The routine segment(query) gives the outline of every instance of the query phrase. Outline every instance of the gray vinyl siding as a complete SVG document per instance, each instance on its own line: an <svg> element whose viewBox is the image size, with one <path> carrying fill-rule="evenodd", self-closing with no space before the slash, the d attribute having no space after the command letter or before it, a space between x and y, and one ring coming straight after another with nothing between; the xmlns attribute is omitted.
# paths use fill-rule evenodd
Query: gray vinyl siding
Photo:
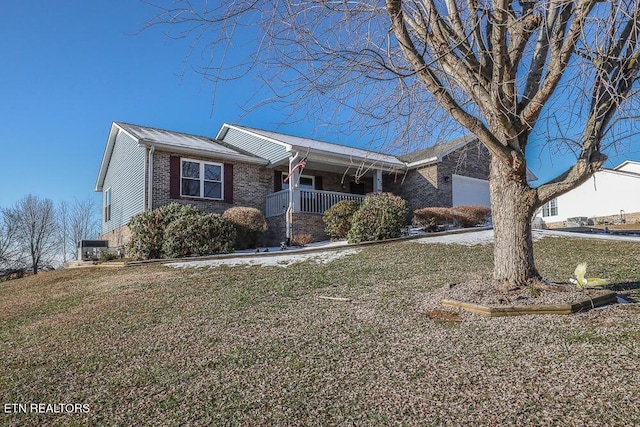
<svg viewBox="0 0 640 427"><path fill-rule="evenodd" d="M223 141L231 145L251 153L257 156L268 160L273 164L277 163L285 159L288 159L290 155L282 145L271 142L259 137L234 129L229 129L223 139Z"/></svg>
<svg viewBox="0 0 640 427"><path fill-rule="evenodd" d="M102 196L102 234L106 233L127 224L133 216L145 210L145 165L146 149L140 146L130 137L120 130L117 136L104 180ZM104 211L105 193L110 187L112 193L111 220L105 222Z"/></svg>

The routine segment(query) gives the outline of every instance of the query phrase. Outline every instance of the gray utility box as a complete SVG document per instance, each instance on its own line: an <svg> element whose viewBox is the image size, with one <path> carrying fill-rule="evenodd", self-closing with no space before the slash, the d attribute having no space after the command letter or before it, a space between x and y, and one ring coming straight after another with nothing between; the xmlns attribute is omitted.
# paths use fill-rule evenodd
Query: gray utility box
<svg viewBox="0 0 640 427"><path fill-rule="evenodd" d="M108 250L109 241L105 240L81 240L78 244L78 259L84 261L94 261L100 259L100 253Z"/></svg>

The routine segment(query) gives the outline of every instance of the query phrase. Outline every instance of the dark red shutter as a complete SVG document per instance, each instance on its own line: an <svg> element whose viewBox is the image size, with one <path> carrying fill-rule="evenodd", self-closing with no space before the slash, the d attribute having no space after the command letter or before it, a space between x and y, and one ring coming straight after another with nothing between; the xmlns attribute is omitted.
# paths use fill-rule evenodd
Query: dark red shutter
<svg viewBox="0 0 640 427"><path fill-rule="evenodd" d="M315 190L323 190L323 187L322 176L315 176Z"/></svg>
<svg viewBox="0 0 640 427"><path fill-rule="evenodd" d="M176 156L170 156L170 199L176 199L180 198L180 157Z"/></svg>
<svg viewBox="0 0 640 427"><path fill-rule="evenodd" d="M277 171L274 171L274 192L277 192L282 190L282 173L283 172L275 170Z"/></svg>
<svg viewBox="0 0 640 427"><path fill-rule="evenodd" d="M224 190L223 188L224 196L224 201L227 203L233 203L233 164L229 164L225 163L224 166Z"/></svg>

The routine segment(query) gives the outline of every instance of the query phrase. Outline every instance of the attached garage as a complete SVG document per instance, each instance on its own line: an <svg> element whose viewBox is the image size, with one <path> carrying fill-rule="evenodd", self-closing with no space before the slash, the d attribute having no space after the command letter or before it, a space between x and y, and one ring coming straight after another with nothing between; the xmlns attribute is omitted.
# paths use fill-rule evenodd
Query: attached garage
<svg viewBox="0 0 640 427"><path fill-rule="evenodd" d="M488 180L484 180L455 174L452 177L452 188L453 206L476 205L490 207L490 197L489 184Z"/></svg>

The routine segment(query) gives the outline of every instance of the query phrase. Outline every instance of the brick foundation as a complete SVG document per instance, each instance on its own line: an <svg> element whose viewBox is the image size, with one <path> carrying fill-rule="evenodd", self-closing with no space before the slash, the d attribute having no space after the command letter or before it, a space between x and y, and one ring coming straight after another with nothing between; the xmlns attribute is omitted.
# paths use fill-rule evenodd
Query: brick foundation
<svg viewBox="0 0 640 427"><path fill-rule="evenodd" d="M126 225L113 230L99 236L99 240L108 240L110 248L125 247L125 251L127 245L131 238L131 229Z"/></svg>
<svg viewBox="0 0 640 427"><path fill-rule="evenodd" d="M301 234L310 234L314 242L326 240L329 238L324 231L325 225L322 219L323 216L319 214L298 213L293 215L292 224L292 232L293 236ZM285 215L279 215L273 217L267 218L268 229L264 236L264 241L266 246L277 246L281 242L286 240L286 220Z"/></svg>

